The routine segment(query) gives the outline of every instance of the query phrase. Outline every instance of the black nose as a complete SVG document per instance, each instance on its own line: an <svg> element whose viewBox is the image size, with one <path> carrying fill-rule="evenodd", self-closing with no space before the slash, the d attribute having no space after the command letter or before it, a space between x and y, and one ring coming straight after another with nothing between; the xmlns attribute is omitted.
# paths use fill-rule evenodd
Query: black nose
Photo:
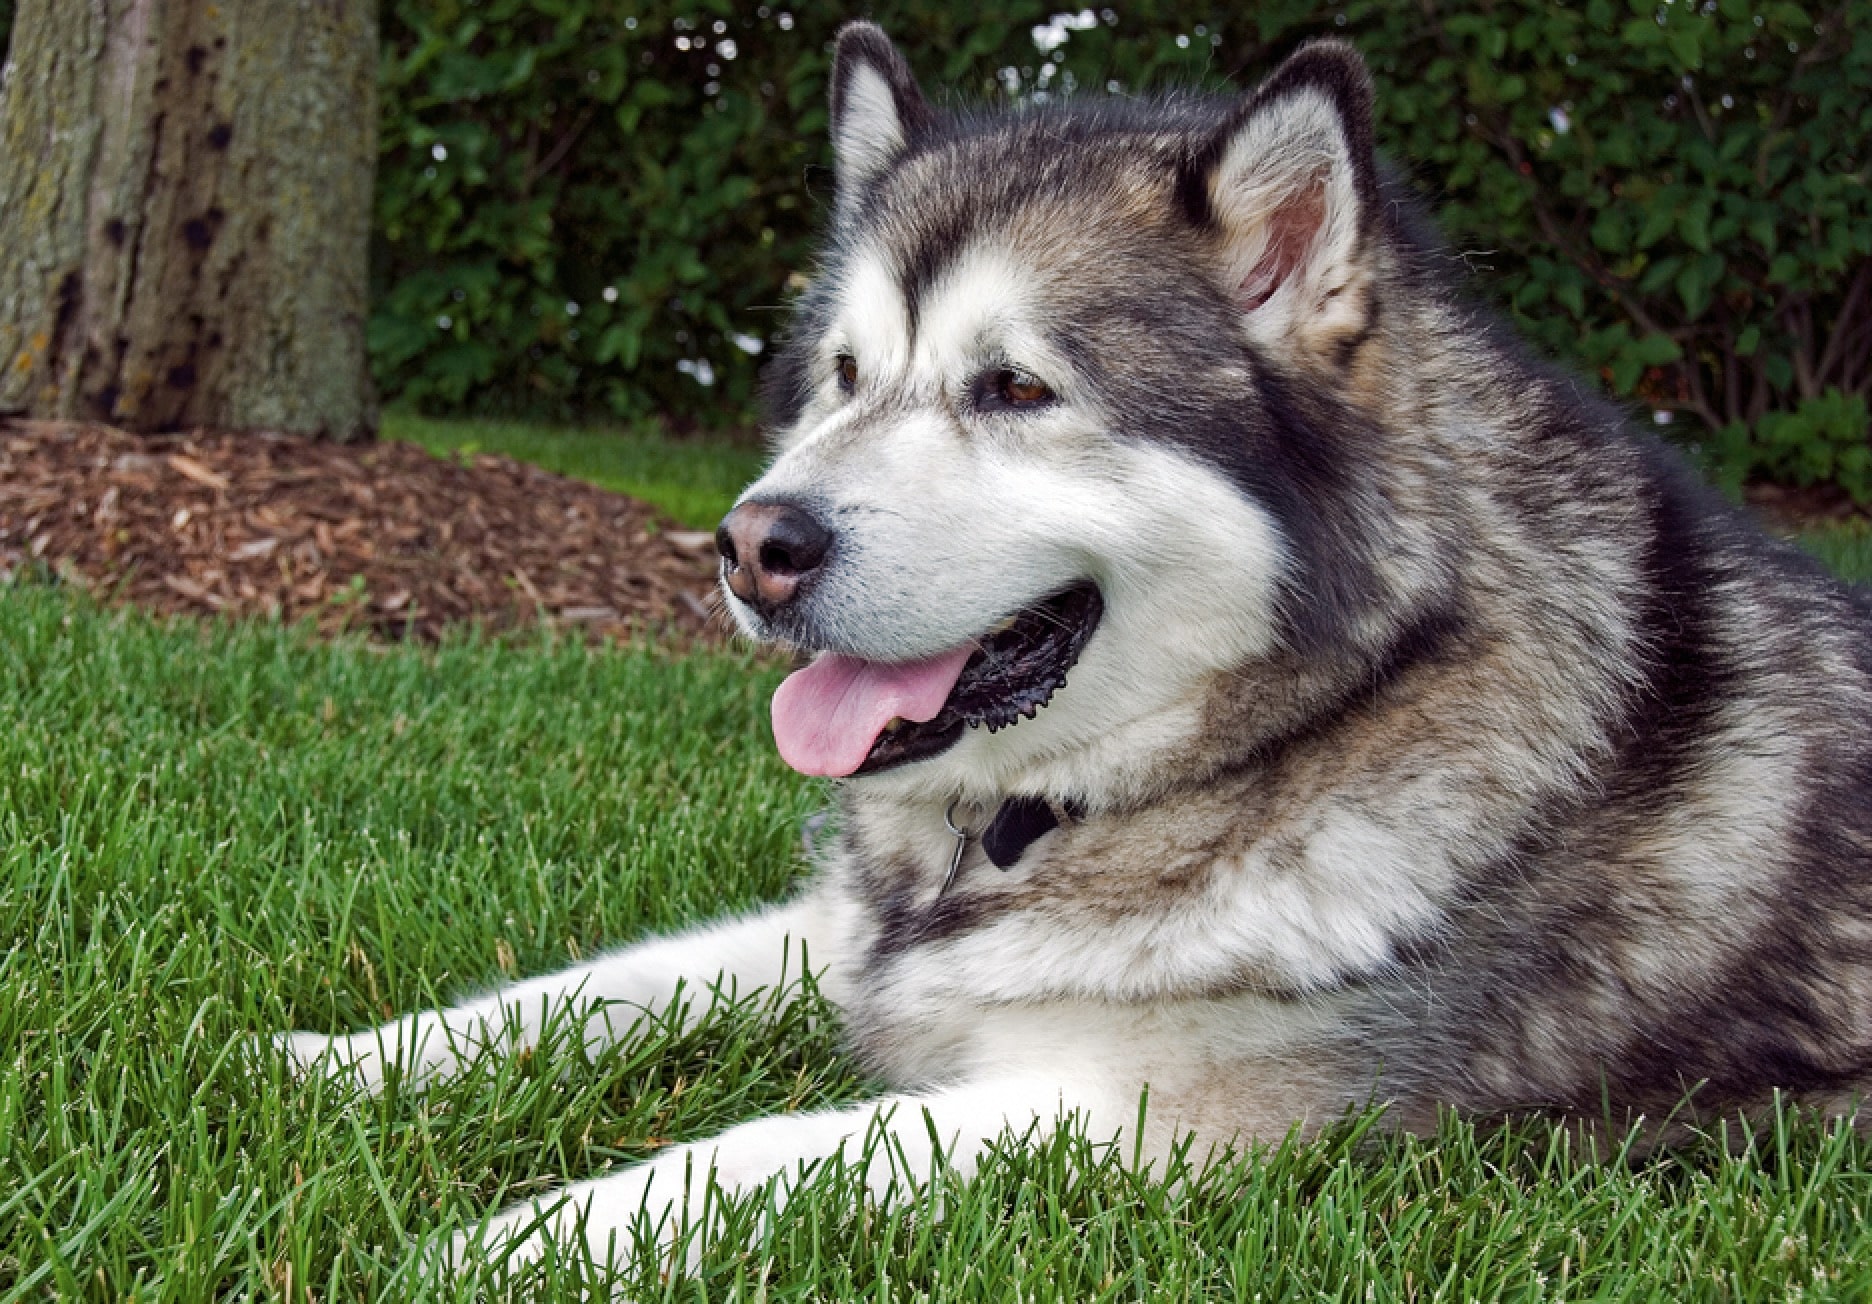
<svg viewBox="0 0 1872 1304"><path fill-rule="evenodd" d="M796 595L803 579L819 567L830 551L834 535L809 512L791 503L744 502L731 511L718 528L716 538L724 579L736 597L759 608L783 606Z"/></svg>

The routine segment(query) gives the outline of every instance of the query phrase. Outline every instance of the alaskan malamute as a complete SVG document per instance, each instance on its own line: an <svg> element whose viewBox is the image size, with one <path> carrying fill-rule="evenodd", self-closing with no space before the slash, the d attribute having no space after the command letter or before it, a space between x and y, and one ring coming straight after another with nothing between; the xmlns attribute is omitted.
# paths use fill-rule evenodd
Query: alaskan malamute
<svg viewBox="0 0 1872 1304"><path fill-rule="evenodd" d="M780 985L805 954L843 1017L852 1053L895 1090L860 1109L760 1119L500 1215L458 1251L532 1254L582 1223L595 1246L648 1210L669 1229L700 1207L702 1171L739 1193L886 1132L873 1176L882 1196L898 1164L968 1174L994 1138L1073 1124L1158 1156L1183 1132L1212 1143L1286 1137L1376 1100L1393 1126L1430 1126L1441 1107L1615 1121L1750 1112L1779 1089L1821 1109L1848 1110L1872 1074L1872 622L1863 599L1757 530L1579 380L1534 361L1452 286L1451 264L1373 159L1372 86L1357 54L1331 41L1305 46L1245 97L1067 101L984 115L933 111L882 31L855 23L838 40L830 110L838 183L825 256L770 377L776 458L719 530L726 603L745 632L813 654L774 697L776 741L792 766L834 780L838 816L814 878L793 902L349 1037L289 1036L293 1057L378 1084L392 1062L418 1081L530 1044L546 1008L573 1002L593 1042L619 1034L676 990Z"/></svg>

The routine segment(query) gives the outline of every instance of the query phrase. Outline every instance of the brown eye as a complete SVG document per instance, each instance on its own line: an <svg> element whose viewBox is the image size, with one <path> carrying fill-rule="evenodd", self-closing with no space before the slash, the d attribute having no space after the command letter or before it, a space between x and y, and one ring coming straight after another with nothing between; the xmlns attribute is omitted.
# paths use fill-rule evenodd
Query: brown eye
<svg viewBox="0 0 1872 1304"><path fill-rule="evenodd" d="M990 410L1029 409L1045 405L1055 400L1056 395L1046 384L1030 373L1011 368L995 370L983 378L987 383L978 389L981 405Z"/></svg>
<svg viewBox="0 0 1872 1304"><path fill-rule="evenodd" d="M1053 392L1046 385L1030 374L1014 370L1004 370L997 375L1000 397L1011 406L1029 406L1048 401L1054 397Z"/></svg>
<svg viewBox="0 0 1872 1304"><path fill-rule="evenodd" d="M837 375L841 389L849 393L854 389L858 379L858 368L855 358L848 354L840 354L836 360Z"/></svg>

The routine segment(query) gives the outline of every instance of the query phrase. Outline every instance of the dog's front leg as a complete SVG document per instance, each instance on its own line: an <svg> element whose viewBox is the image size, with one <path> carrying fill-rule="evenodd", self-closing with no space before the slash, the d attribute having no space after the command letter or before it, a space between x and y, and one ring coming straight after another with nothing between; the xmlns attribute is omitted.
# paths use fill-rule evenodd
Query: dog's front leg
<svg viewBox="0 0 1872 1304"><path fill-rule="evenodd" d="M1141 1082L1126 1089L1079 1079L1069 1089L1049 1075L999 1078L925 1093L898 1094L846 1110L773 1116L740 1125L706 1141L678 1146L625 1171L586 1181L507 1209L480 1227L456 1237L443 1263L455 1272L477 1262L519 1264L541 1258L548 1244L598 1263L621 1263L637 1248L662 1252L679 1245L691 1260L719 1221L712 1215L722 1197L744 1196L774 1181L776 1205L819 1164L836 1156L860 1165L866 1188L880 1204L914 1193L943 1168L966 1180L973 1175L988 1145L1005 1132L1046 1135L1069 1120L1096 1141L1110 1140L1136 1120Z"/></svg>
<svg viewBox="0 0 1872 1304"><path fill-rule="evenodd" d="M589 1051L616 1039L645 1015L659 1013L681 994L693 1016L707 1010L712 989L742 993L798 979L805 961L818 976L835 960L831 950L839 933L815 898L809 898L675 936L647 940L583 965L502 988L451 1008L419 1012L360 1033L333 1037L307 1032L282 1033L276 1041L301 1068L351 1077L370 1092L381 1089L390 1066L400 1069L407 1084L421 1085L456 1074L473 1057L486 1051L511 1054L536 1045L549 1019L575 1019Z"/></svg>

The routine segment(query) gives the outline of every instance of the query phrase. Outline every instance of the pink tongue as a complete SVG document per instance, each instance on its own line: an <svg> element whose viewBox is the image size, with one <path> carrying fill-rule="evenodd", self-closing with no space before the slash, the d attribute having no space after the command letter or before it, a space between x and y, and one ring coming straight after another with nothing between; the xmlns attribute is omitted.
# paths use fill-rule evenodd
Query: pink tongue
<svg viewBox="0 0 1872 1304"><path fill-rule="evenodd" d="M922 723L934 718L940 711L976 646L969 642L928 660L908 663L869 662L825 652L786 679L774 695L771 714L781 758L802 774L841 778L859 769L882 730L894 717Z"/></svg>

